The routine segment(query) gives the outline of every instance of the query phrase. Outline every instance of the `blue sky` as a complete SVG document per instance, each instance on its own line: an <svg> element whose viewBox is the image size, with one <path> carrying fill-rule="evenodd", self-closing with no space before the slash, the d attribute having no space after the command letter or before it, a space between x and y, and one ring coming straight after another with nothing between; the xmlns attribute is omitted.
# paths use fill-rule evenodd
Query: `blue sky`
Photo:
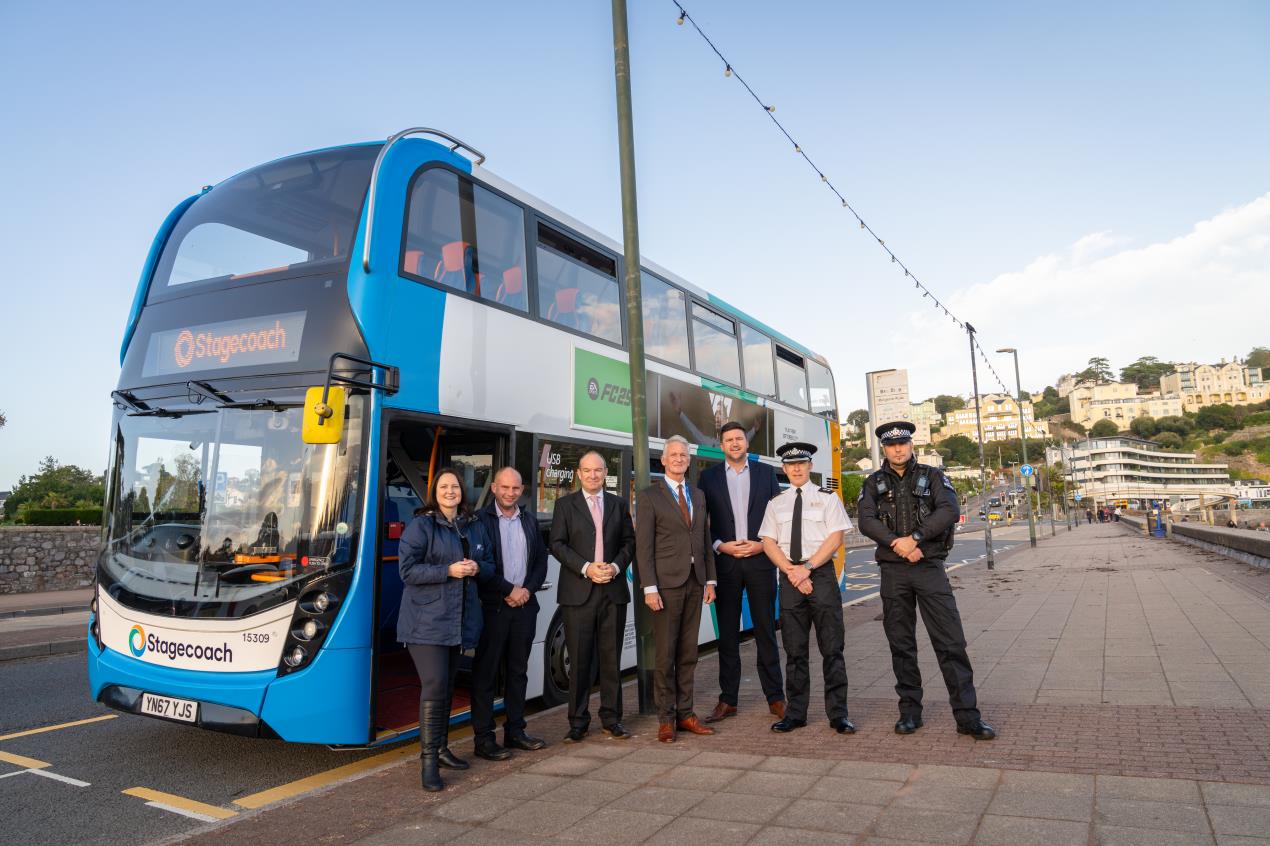
<svg viewBox="0 0 1270 846"><path fill-rule="evenodd" d="M1025 387L1038 388L1097 354L1120 366L1142 353L1180 360L1228 358L1270 340L1265 318L1270 275L1270 6L1259 2L980 4L692 0L686 7L860 212L928 285L980 330L984 347L1019 346ZM3 290L6 359L0 380L0 489L33 470L42 455L102 470L123 322L153 233L173 205L202 186L279 155L386 135L411 124L442 127L487 153L487 168L616 238L621 232L609 4L602 2L471 3L87 4L12 2L0 5L0 94L7 129L0 140L0 240L10 268ZM914 397L971 390L964 335L923 301L803 164L690 27L677 27L671 0L633 0L631 32L643 253L830 357L845 412L864 404L864 371L907 366Z"/></svg>

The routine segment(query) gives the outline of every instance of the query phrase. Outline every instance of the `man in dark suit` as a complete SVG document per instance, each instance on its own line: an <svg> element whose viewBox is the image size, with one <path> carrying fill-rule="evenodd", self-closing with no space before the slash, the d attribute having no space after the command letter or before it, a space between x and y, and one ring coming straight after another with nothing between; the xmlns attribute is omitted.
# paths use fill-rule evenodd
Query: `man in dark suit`
<svg viewBox="0 0 1270 846"><path fill-rule="evenodd" d="M535 517L518 504L524 489L520 472L509 466L498 471L492 483L493 501L476 514L493 543L496 574L490 581L477 583L484 617L473 666L471 711L476 756L491 760L503 760L511 756L509 748L533 751L547 746L544 740L526 734L525 707L528 662L535 633L539 606L536 596L547 576L547 551ZM500 669L505 677L504 703L505 707L504 746L499 746L495 738L494 703Z"/></svg>
<svg viewBox="0 0 1270 846"><path fill-rule="evenodd" d="M629 600L626 573L634 555L635 534L627 501L604 491L608 463L597 451L584 454L577 467L582 489L559 498L555 505L549 539L551 552L560 563L557 603L562 608L567 650L571 660L569 686L569 730L564 742L580 742L589 728L590 668L598 661L601 702L599 714L604 731L612 738L626 740L632 735L623 727L620 664Z"/></svg>
<svg viewBox="0 0 1270 846"><path fill-rule="evenodd" d="M748 442L744 425L732 420L720 429L720 442L726 461L705 470L699 478L710 519L710 531L718 578L716 610L719 630L718 646L720 689L718 704L704 722L713 723L736 714L741 670L739 639L743 592L747 593L758 655L758 676L772 715L783 718L785 699L775 625L776 568L764 552L758 533L768 502L782 491L773 468L748 459Z"/></svg>
<svg viewBox="0 0 1270 846"><path fill-rule="evenodd" d="M717 580L704 494L684 479L690 462L688 441L677 435L667 440L661 460L666 477L637 494L636 555L645 603L653 613L656 664L654 672L655 697L659 715L659 741L674 742L676 728L707 736L715 731L701 723L693 709L694 675L698 657L698 643L702 604L713 602Z"/></svg>

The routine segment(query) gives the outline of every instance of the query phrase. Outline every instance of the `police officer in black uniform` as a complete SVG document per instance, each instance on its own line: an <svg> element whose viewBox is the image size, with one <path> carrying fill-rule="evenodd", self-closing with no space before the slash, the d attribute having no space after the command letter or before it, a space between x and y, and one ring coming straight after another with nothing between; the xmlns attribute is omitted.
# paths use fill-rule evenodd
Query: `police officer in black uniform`
<svg viewBox="0 0 1270 846"><path fill-rule="evenodd" d="M915 462L911 440L916 427L909 421L882 424L874 430L886 454L882 467L866 478L858 502L859 531L879 544L875 557L881 569L881 591L884 628L891 650L901 717L894 726L897 734L911 734L922 726L922 685L917 653L916 620L918 606L948 690L958 733L989 741L997 736L995 730L980 718L962 623L944 567L960 512L953 486L940 470Z"/></svg>

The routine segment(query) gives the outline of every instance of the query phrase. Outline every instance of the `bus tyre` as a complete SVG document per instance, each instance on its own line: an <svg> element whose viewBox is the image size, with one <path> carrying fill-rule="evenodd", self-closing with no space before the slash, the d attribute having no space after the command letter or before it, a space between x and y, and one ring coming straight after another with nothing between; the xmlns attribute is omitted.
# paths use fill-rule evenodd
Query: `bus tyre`
<svg viewBox="0 0 1270 846"><path fill-rule="evenodd" d="M542 697L544 705L552 706L564 703L567 698L569 686L569 657L567 653L563 620L561 612L557 611L553 617L545 638L543 685Z"/></svg>

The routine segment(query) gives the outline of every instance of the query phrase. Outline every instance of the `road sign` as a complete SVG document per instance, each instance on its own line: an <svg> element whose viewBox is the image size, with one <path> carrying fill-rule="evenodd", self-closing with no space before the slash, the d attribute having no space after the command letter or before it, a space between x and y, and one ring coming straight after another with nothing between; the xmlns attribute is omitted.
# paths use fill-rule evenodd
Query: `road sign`
<svg viewBox="0 0 1270 846"><path fill-rule="evenodd" d="M1020 466L1019 472L1023 476L1031 476L1035 472L1033 466L1029 464L1024 464Z"/></svg>
<svg viewBox="0 0 1270 846"><path fill-rule="evenodd" d="M1083 499L1082 494L1078 493L1074 495L1074 501L1079 502Z"/></svg>

